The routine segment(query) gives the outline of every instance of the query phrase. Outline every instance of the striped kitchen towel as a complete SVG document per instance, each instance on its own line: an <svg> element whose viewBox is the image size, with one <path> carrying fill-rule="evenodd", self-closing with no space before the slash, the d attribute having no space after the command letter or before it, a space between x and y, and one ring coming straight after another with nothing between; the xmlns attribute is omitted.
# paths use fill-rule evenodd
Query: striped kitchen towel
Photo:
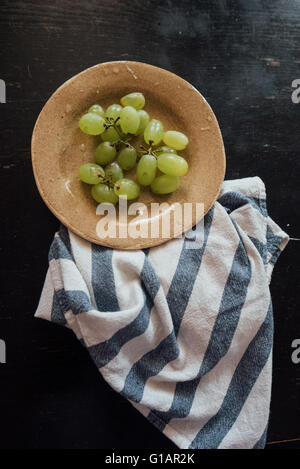
<svg viewBox="0 0 300 469"><path fill-rule="evenodd" d="M270 402L272 363L273 318L269 284L273 267L279 255L288 242L288 236L267 215L265 186L259 177L224 182L218 200L204 218L202 240L197 249L190 249L191 233L147 250L126 251L116 250L92 244L78 237L64 227L56 234L49 253L49 267L36 316L71 328L85 347L105 380L180 448L263 448L265 444Z"/></svg>

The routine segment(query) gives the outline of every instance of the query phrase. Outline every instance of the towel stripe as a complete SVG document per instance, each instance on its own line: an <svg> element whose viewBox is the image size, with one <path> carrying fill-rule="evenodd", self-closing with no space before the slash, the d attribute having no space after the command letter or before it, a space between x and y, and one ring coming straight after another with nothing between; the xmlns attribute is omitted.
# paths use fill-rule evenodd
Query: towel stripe
<svg viewBox="0 0 300 469"><path fill-rule="evenodd" d="M166 251L164 244L151 248L151 251L149 255L149 259L155 271L159 277L161 285L163 289L165 296L167 296L172 281L177 268L178 263L180 258L184 243L184 237L175 239L168 241L168 248Z"/></svg>
<svg viewBox="0 0 300 469"><path fill-rule="evenodd" d="M201 263L180 327L177 337L180 352L177 358L169 363L156 375L148 379L144 389L143 398L141 403L161 412L165 412L169 410L172 404L176 382L181 381L188 381L196 377L205 354L220 305L225 287L231 268L233 256L240 241L238 234L233 232L231 237L224 237L224 231L232 230L232 224L229 217L224 212L224 208L217 202L214 207L214 217ZM216 248L221 242L224 254L221 258L216 256ZM199 340L199 330L201 330L201 340ZM195 323L199 327L193 327Z"/></svg>
<svg viewBox="0 0 300 469"><path fill-rule="evenodd" d="M87 290L91 299L91 302L96 309L96 304L93 291L92 284L92 247L91 243L90 243L71 232L69 232L69 236L71 245L72 253L75 263L85 283L86 290Z"/></svg>
<svg viewBox="0 0 300 469"><path fill-rule="evenodd" d="M267 251L266 244L258 239L253 237L249 236L250 241L251 240L258 251L263 260L264 264L268 263L267 262Z"/></svg>
<svg viewBox="0 0 300 469"><path fill-rule="evenodd" d="M197 388L189 415L185 418L172 419L163 432L169 436L174 431L184 435L191 442L195 437L199 430L219 411L237 366L252 339L255 337L266 316L268 310L270 299L265 271L262 262L257 263L258 255L253 245L244 234L243 239L251 264L251 269L252 273L244 305L242 309L238 324L229 349L227 353L220 360L209 372L202 377ZM216 344L216 350L220 342L219 338ZM210 395L210 399L206 398Z"/></svg>
<svg viewBox="0 0 300 469"><path fill-rule="evenodd" d="M267 424L263 433L261 437L253 447L253 449L264 449L265 447L267 436L268 424Z"/></svg>
<svg viewBox="0 0 300 469"><path fill-rule="evenodd" d="M137 317L130 323L116 332L110 339L93 346L88 349L97 367L100 368L108 364L112 359L118 355L122 346L134 338L144 333L148 326L150 317L150 311L153 306L154 300L160 286L160 283L147 257L145 257L143 268L141 274L141 280L143 281L145 288L144 299L145 297L144 305Z"/></svg>
<svg viewBox="0 0 300 469"><path fill-rule="evenodd" d="M54 291L53 298L51 313L51 321L55 323L63 326L66 325L66 320L64 314L69 308L66 307L63 311L60 304L59 297L60 295L64 296L64 290L60 290L58 291Z"/></svg>
<svg viewBox="0 0 300 469"><path fill-rule="evenodd" d="M186 242L184 242L183 248L175 274L167 296L167 300L173 323L173 330L155 349L150 351L134 364L127 376L124 387L120 394L135 402L139 402L142 398L146 381L152 376L158 374L165 365L176 358L180 352L176 338L180 325L183 316L191 294L195 280L199 270L202 258L213 217L213 209L211 209L205 217L204 234L204 241L202 247L198 250L186 249Z"/></svg>
<svg viewBox="0 0 300 469"><path fill-rule="evenodd" d="M123 389L127 375L133 365L147 353L152 350L169 334L173 327L171 316L168 313L168 305L166 300L166 296L172 279L175 273L183 244L183 239L171 241L172 248L164 252L164 262L169 268L164 270L163 281L155 297L153 306L150 312L150 317L148 326L143 334L127 342L121 349L119 354L111 361L106 366L101 368L103 376L113 381L112 385L119 392ZM149 256L149 261L155 272L159 272L159 267L158 252L163 247L159 247L150 249ZM143 287L148 283L146 276L141 283ZM174 249L175 245L179 249L179 253L174 254ZM149 284L153 283L149 277ZM174 256L177 261L174 264Z"/></svg>
<svg viewBox="0 0 300 469"><path fill-rule="evenodd" d="M265 383L271 381L272 367L272 353L270 353L267 362L259 375L246 400L239 415L231 428L224 438L219 446L219 449L234 449L243 446L244 449L251 449L254 445L264 430L268 419L270 403L271 389L269 392L265 392Z"/></svg>
<svg viewBox="0 0 300 469"><path fill-rule="evenodd" d="M278 247L279 247L282 240L282 237L274 234L270 227L268 225L267 228L267 247L268 253L272 255L276 253L278 251Z"/></svg>
<svg viewBox="0 0 300 469"><path fill-rule="evenodd" d="M90 301L90 299L86 293L80 290L64 290L64 296L66 303L66 310L71 309L74 315L79 315L87 312L93 310L93 306Z"/></svg>
<svg viewBox="0 0 300 469"><path fill-rule="evenodd" d="M265 217L267 216L266 203L264 199L254 197L250 197L240 193L232 191L223 194L218 200L218 202L232 211L236 210L245 205L249 204L256 209Z"/></svg>
<svg viewBox="0 0 300 469"><path fill-rule="evenodd" d="M112 256L113 250L99 245L92 244L92 285L97 308L103 312L112 312L119 311L119 306L115 288L114 276L112 266Z"/></svg>
<svg viewBox="0 0 300 469"><path fill-rule="evenodd" d="M207 349L197 376L193 380L180 382L177 383L172 405L169 411L165 412L151 412L148 417L151 421L153 414L166 424L173 418L184 418L189 414L193 401L195 393L202 376L210 371L228 351L239 320L242 308L246 299L247 291L251 276L251 268L249 260L242 241L240 241L234 257L230 273L224 289L223 296L218 315L215 322ZM223 337L222 343L217 339L221 336ZM218 347L215 346L218 342Z"/></svg>
<svg viewBox="0 0 300 469"><path fill-rule="evenodd" d="M148 325L149 321L151 307L153 306L153 299L146 295L144 306L136 318L136 319L126 326L118 330L110 339L88 348L90 354L98 369L106 365L118 355L123 345L134 338L144 333Z"/></svg>
<svg viewBox="0 0 300 469"><path fill-rule="evenodd" d="M53 259L68 259L74 261L72 254L70 240L68 230L62 224L60 227L59 234L55 235L50 248L48 257L49 263Z"/></svg>
<svg viewBox="0 0 300 469"><path fill-rule="evenodd" d="M113 270L116 293L120 310L122 313L122 318L124 315L124 311L130 310L135 310L135 315L130 319L134 319L142 308L144 303L144 293L141 282L141 273L143 269L145 261L145 254L141 251L134 251L136 252L114 250L112 257L112 266ZM131 320L124 324L126 326ZM122 324L120 324L120 329L124 325Z"/></svg>
<svg viewBox="0 0 300 469"><path fill-rule="evenodd" d="M205 426L200 430L190 445L189 449L208 449L217 448L236 420L249 394L268 358L272 348L273 330L272 303L270 302L269 308L266 317L257 334L251 342L238 365L232 379L221 408L217 414L209 420Z"/></svg>

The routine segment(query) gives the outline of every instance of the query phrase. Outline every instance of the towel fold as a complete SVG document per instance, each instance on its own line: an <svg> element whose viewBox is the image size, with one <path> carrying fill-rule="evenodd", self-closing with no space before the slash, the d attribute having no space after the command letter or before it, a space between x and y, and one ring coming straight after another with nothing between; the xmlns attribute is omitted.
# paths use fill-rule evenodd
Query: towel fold
<svg viewBox="0 0 300 469"><path fill-rule="evenodd" d="M203 238L197 249L190 249L190 236L173 239L162 245L145 250L127 251L115 250L90 243L80 238L62 226L55 236L49 252L49 267L36 316L71 328L89 353L105 380L180 448L263 448L265 444L269 413L271 385L273 332L273 316L269 285L274 264L288 241L288 236L267 215L265 186L259 177L224 181L218 200L204 218Z"/></svg>

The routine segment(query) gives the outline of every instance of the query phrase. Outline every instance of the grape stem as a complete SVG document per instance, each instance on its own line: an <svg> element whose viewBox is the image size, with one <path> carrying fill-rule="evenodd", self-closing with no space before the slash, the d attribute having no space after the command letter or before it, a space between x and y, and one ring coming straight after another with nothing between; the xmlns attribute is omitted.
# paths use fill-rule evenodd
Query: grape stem
<svg viewBox="0 0 300 469"><path fill-rule="evenodd" d="M110 186L112 188L114 187L114 183L113 185L111 178L105 178L100 171L97 174L97 176L101 179L101 183L106 184Z"/></svg>
<svg viewBox="0 0 300 469"><path fill-rule="evenodd" d="M157 154L156 154L155 150L152 150L153 142L151 139L149 142L149 147L147 150L143 145L139 145L142 150L137 150L136 149L133 145L129 143L129 141L132 137L133 136L129 136L127 139L123 140L123 136L120 132L116 124L120 118L120 117L115 118L117 119L110 118L106 118L106 122L105 127L107 129L113 127L117 133L120 139L113 143L116 147L120 144L123 144L137 151L137 155L139 159L144 154L149 154L157 158Z"/></svg>
<svg viewBox="0 0 300 469"><path fill-rule="evenodd" d="M106 118L107 122L107 124L105 124L106 129L113 127L117 133L119 137L119 139L115 142L114 143L115 146L117 146L121 143L122 143L127 146L132 148L135 149L129 142L129 141L132 137L131 136L129 137L125 140L123 140L123 136L120 132L116 124L120 118L121 117L117 117L114 121L113 118Z"/></svg>
<svg viewBox="0 0 300 469"><path fill-rule="evenodd" d="M138 155L138 158L142 158L140 157L145 154L149 154L153 156L157 159L158 155L157 154L156 155L157 151L152 149L153 142L151 141L149 141L150 146L149 147L148 149L146 148L142 145L140 145L141 150L139 150L137 151Z"/></svg>

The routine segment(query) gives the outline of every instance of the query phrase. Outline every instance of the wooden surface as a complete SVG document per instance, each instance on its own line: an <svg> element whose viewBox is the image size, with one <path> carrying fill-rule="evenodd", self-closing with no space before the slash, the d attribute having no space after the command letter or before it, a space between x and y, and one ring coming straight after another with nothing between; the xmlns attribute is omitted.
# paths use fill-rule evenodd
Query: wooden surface
<svg viewBox="0 0 300 469"><path fill-rule="evenodd" d="M128 403L106 385L85 351L70 331L33 318L46 272L48 248L58 223L43 203L34 184L30 158L30 142L33 126L40 110L53 91L67 79L89 66L109 60L137 60L159 66L178 74L199 89L211 105L218 119L224 140L227 157L227 179L258 175L264 180L267 189L269 214L294 238L300 238L299 215L299 128L300 104L293 104L291 82L300 77L299 30L300 4L297 0L250 1L174 0L165 1L109 0L96 1L58 0L13 1L2 0L0 7L0 76L7 84L7 104L0 104L1 150L0 154L1 220L0 265L0 338L7 342L7 364L0 366L0 447L145 448L174 448L173 444L162 435ZM276 265L271 285L275 322L274 371L268 449L300 447L300 380L300 366L291 362L292 340L300 338L299 299L299 241L292 240Z"/></svg>

